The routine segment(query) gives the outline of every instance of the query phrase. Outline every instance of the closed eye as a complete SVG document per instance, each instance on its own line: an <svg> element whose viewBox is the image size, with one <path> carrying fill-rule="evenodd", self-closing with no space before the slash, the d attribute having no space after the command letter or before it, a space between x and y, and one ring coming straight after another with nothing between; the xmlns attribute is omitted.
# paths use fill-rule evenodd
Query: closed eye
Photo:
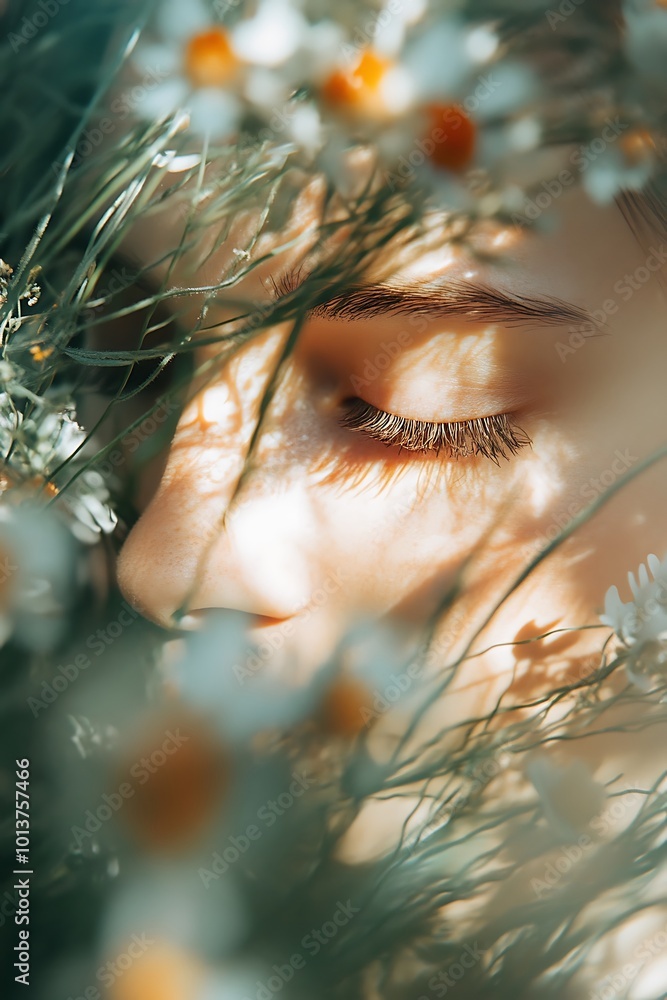
<svg viewBox="0 0 667 1000"><path fill-rule="evenodd" d="M506 413L454 422L430 422L404 417L381 410L361 399L355 397L345 401L343 405L345 412L341 420L341 425L353 431L362 433L388 446L424 454L434 452L437 456L441 451L449 458L457 459L473 456L483 456L498 464L500 458L507 460L522 448L531 445L531 440L525 432L516 425L511 415Z"/></svg>

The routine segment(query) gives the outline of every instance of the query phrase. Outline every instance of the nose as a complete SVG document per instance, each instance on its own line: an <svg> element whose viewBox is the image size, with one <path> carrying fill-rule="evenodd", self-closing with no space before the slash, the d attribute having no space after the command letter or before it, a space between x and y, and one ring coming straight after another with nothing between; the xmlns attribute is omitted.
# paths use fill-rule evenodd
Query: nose
<svg viewBox="0 0 667 1000"><path fill-rule="evenodd" d="M281 496L251 495L240 499L226 516L223 504L212 501L209 483L194 475L168 485L159 491L130 534L120 554L118 569L119 584L126 598L148 618L165 627L177 624L180 616L214 608L234 609L273 619L289 618L308 603L310 589L306 558L301 547L306 514L304 500L292 490Z"/></svg>
<svg viewBox="0 0 667 1000"><path fill-rule="evenodd" d="M240 362L219 380L200 391L181 417L157 492L126 540L119 557L118 582L126 598L148 618L165 627L174 626L185 615L216 608L229 608L276 620L290 617L307 604L311 589L311 567L306 552L312 519L304 479L276 471L288 449L274 428L267 446L254 451L251 471L244 465L256 422L260 392L239 392L239 386L250 387ZM242 473L242 487L237 488Z"/></svg>

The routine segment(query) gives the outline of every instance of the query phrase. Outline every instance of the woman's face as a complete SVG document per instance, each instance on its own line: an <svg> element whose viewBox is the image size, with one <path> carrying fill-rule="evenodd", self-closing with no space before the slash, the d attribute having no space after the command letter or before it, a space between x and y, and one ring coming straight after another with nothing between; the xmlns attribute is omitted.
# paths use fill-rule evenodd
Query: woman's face
<svg viewBox="0 0 667 1000"><path fill-rule="evenodd" d="M157 477L146 489L145 509L120 553L119 576L125 595L151 619L168 627L185 610L183 625L193 625L214 608L247 612L249 634L259 645L262 669L301 673L317 666L348 627L365 617L424 623L464 569L462 597L444 618L433 644L441 664L460 650L535 554L570 521L663 442L667 345L663 286L667 249L657 236L640 244L616 205L596 206L580 190L566 190L553 208L558 224L549 232L527 230L502 237L489 232L479 246L498 258L486 265L445 247L387 259L365 289L337 297L309 317L283 372L242 482L237 486L265 387L289 335L290 324L268 330L245 345L221 370L196 384ZM608 585L622 580L652 550L664 555L664 539L656 533L667 470L660 464L627 486L541 564L497 611L475 642L474 649L530 638L549 631L595 623ZM579 671L602 642L599 631L558 634L534 646L504 646L468 662L450 693L453 713L478 711L506 687L510 670L515 684L542 684L551 672ZM269 275L279 282L299 261L285 253L249 275L233 293L257 306L271 298ZM139 232L130 252L144 265L160 257L159 248L179 240L166 217ZM230 241L171 280L177 285L219 281L233 250ZM317 198L304 190L285 232L263 238L253 252L259 258L272 244L306 230L315 217ZM428 440L442 443L440 452L410 450ZM202 360L220 349L206 347Z"/></svg>

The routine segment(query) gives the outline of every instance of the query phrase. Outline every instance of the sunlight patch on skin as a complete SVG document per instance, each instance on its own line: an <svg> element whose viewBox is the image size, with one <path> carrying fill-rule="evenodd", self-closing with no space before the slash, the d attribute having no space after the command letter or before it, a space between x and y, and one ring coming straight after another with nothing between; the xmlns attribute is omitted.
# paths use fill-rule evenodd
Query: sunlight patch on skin
<svg viewBox="0 0 667 1000"><path fill-rule="evenodd" d="M294 550L293 538L308 539L312 534L310 510L304 490L298 491L293 488L282 496L273 491L268 495L254 497L252 506L242 503L230 513L227 526L233 548L237 538L243 538L243 565L250 567L254 566L261 575L261 590L269 594L279 593L284 604L296 609L304 607L310 599L309 575L296 572L300 561ZM251 523L247 526L242 522L249 517Z"/></svg>
<svg viewBox="0 0 667 1000"><path fill-rule="evenodd" d="M664 944L664 934L667 927L664 905L629 916L621 926L606 933L591 949L588 961L591 966L597 969L599 980L606 984L605 977L609 974L620 976L626 989L632 984L628 995L637 1000L660 995L667 979L667 955ZM659 899L660 881L664 884L665 878L658 876L654 883L652 895ZM632 963L632 974L626 977L623 972L629 972L628 956L638 959Z"/></svg>
<svg viewBox="0 0 667 1000"><path fill-rule="evenodd" d="M529 466L523 470L522 481L522 490L521 503L527 505L533 517L540 517L544 515L553 501L554 491L559 488L553 472L546 469L543 464L533 467Z"/></svg>
<svg viewBox="0 0 667 1000"><path fill-rule="evenodd" d="M414 349L406 348L385 378L379 378L367 393L369 401L383 409L424 420L468 420L501 412L510 412L525 401L528 390L523 377L498 361L498 327L494 324L470 333L463 330L460 322L450 321L452 329L433 331L428 343L419 343Z"/></svg>
<svg viewBox="0 0 667 1000"><path fill-rule="evenodd" d="M400 278L406 280L433 280L434 275L448 270L460 264L463 256L460 250L453 246L443 246L433 251L425 253L400 270Z"/></svg>
<svg viewBox="0 0 667 1000"><path fill-rule="evenodd" d="M215 487L228 487L235 482L242 468L242 458L233 449L226 453L215 447L210 448L197 448L196 452L189 451L187 455L188 473L192 474L196 471L205 476L207 483L212 488L208 490L209 495L213 495ZM206 491L202 491L204 496Z"/></svg>
<svg viewBox="0 0 667 1000"><path fill-rule="evenodd" d="M580 450L575 442L565 440L564 436L553 429L546 420L539 420L536 427L530 427L532 442L532 454L524 454L522 462L516 464L517 486L520 486L520 507L516 511L525 521L526 513L536 519L548 517L554 511L559 512L560 498L565 496L571 485L571 470L575 468L580 457ZM569 471L569 479L565 476L564 469Z"/></svg>
<svg viewBox="0 0 667 1000"><path fill-rule="evenodd" d="M215 385L202 394L202 416L207 423L216 425L221 430L231 430L235 422L237 407L236 402L231 399L228 387L224 385Z"/></svg>

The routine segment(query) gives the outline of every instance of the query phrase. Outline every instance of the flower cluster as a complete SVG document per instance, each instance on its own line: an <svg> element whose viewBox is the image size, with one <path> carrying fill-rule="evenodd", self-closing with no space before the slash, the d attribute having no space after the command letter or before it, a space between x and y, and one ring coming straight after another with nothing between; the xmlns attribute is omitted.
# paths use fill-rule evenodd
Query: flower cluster
<svg viewBox="0 0 667 1000"><path fill-rule="evenodd" d="M22 321L21 303L25 303L30 307L36 306L41 294L41 288L36 282L37 271L35 268L29 275L24 287L20 291L16 298L16 303L7 310L0 326L0 338L4 341L5 337L19 329ZM7 306L14 269L0 257L0 308Z"/></svg>
<svg viewBox="0 0 667 1000"><path fill-rule="evenodd" d="M507 691L486 718L460 717L452 639L466 639L463 620L437 641L358 626L307 684L288 671L291 622L277 623L271 639L248 645L247 616L209 615L209 627L169 640L102 584L87 609L79 586L83 557L73 538L92 542L115 526L104 479L86 465L90 437L77 421L76 390L100 364L131 371L136 359L165 355L164 317L144 290L128 305L132 281L111 272L113 256L141 214L188 203L182 248L189 247L195 224L227 226L289 161L333 175L355 143L375 147L391 194L413 182L472 216L516 215L531 224L577 174L593 198L608 199L622 186L639 187L655 172L665 83L667 11L653 0L626 2L626 33L613 31L604 0L554 5L512 0L144 0L156 10L148 28L132 32L131 72L146 85L110 93L112 113L58 163L58 205L47 215L41 192L6 227L28 235L11 253L19 272L0 262L0 643L5 643L4 760L34 752L33 842L40 853L40 878L31 884L35 909L53 920L52 933L34 938L50 994L97 996L102 983L113 1000L150 997L387 996L436 995L466 967L460 996L568 996L583 991L603 943L614 949L639 911L637 882L664 884L664 781L649 789L627 788L577 758L577 741L612 729L608 712L626 699L665 724L667 703L657 704L651 674L667 630L667 565L652 556L631 581L632 603L609 590L603 619L620 637L623 655L573 685L559 685L535 702ZM67 73L46 73L51 52L73 48L63 27L71 11L82 25L99 14L118 29L141 5L132 0L71 0L46 27L40 42L17 50L23 72L13 74L42 97L52 86L61 107L80 107L81 64L76 63L76 102L59 89ZM382 191L343 250L351 274L362 259L389 197ZM127 320L133 311L153 338L138 350L119 350L103 323ZM578 143L558 181L545 183L541 158L559 143ZM635 688L618 694L608 677L624 665ZM229 287L255 258L235 247L238 268L218 286ZM633 821L620 839L609 835L607 817L626 816ZM156 241L174 279L181 249ZM198 187L183 179L158 187L159 172L191 171ZM128 136L113 131L130 114L145 120ZM626 723L615 712L613 725L634 740L636 714ZM48 132L29 117L31 152ZM112 401L137 397L136 382L124 385ZM82 339L89 325L100 334L98 352ZM49 276L41 299L33 258ZM348 279L333 266L312 281ZM43 227L21 229L31 207ZM279 313L259 311L253 331ZM220 182L203 169L223 161ZM320 607L315 594L299 625ZM14 829L7 826L3 851L9 855ZM12 916L8 893L0 923ZM545 66L560 86L546 87ZM439 699L452 692L454 712ZM100 146L95 168L85 159ZM190 122L182 150L180 126Z"/></svg>
<svg viewBox="0 0 667 1000"><path fill-rule="evenodd" d="M75 473L80 472L74 488L64 490L60 506L67 510L73 535L83 542L97 542L101 532L111 532L116 524L116 516L108 505L109 493L99 473L80 468L82 452L88 436L75 419L75 407L68 393L53 391L40 394L40 376L44 363L54 355L54 347L49 342L43 319L24 311L25 306L32 307L38 303L42 288L35 282L36 270L31 271L23 283L15 288L12 281L13 269L0 259L0 329L2 333L2 353L0 359L0 450L3 462L0 497L15 504L29 498L48 502L58 497Z"/></svg>
<svg viewBox="0 0 667 1000"><path fill-rule="evenodd" d="M455 11L429 0L387 0L379 5L326 5L293 0L262 0L258 3L159 0L151 30L142 35L131 57L136 78L150 74L161 82L134 105L137 117L153 121L186 109L192 138L232 146L247 135L310 159L315 166L337 177L343 152L356 144L373 144L392 189L412 181L438 194L439 204L474 215L522 218L527 195L546 177L543 153L555 143L572 142L572 136L595 142L609 118L622 111L624 135L618 143L595 152L593 168L581 178L592 198L608 202L622 187L641 188L659 168L660 112L651 97L665 81L664 61L657 58L658 40L667 38L667 10L653 4L626 3L627 33L611 35L603 19L578 11L578 38L571 21L561 27L540 5L512 12L525 20L523 35L535 37L535 52L512 42L491 4L458 4ZM540 65L561 66L564 42L573 49L567 61L579 67L567 77L555 69L548 80L534 57L541 53ZM594 96L587 112L575 94L584 81ZM594 54L598 45L612 50L607 62ZM613 91L609 86L612 62L615 70Z"/></svg>

